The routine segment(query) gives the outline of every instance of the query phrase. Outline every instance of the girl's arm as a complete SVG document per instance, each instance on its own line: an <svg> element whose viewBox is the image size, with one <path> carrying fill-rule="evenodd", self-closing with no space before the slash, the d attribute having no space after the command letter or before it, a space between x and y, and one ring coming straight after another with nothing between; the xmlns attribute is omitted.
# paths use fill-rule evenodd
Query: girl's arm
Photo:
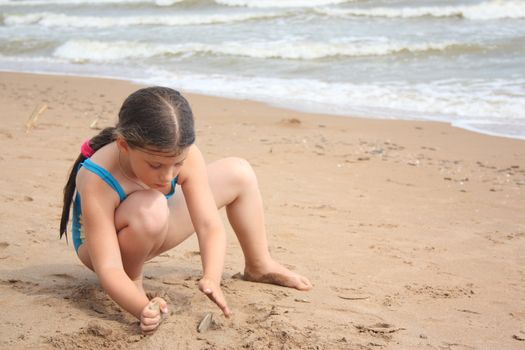
<svg viewBox="0 0 525 350"><path fill-rule="evenodd" d="M123 267L114 220L115 209L118 205L118 201L113 190L108 187L104 182L96 177L87 174L84 183L79 189L81 197L82 213L82 219L86 235L86 242L92 265L104 289L112 299L124 309L140 319L142 311L149 301L145 295L141 293L125 272ZM83 187L90 189L82 191Z"/></svg>
<svg viewBox="0 0 525 350"><path fill-rule="evenodd" d="M211 298L223 311L228 316L230 312L220 289L220 283L223 270L226 247L226 236L208 180L206 164L200 151L194 144L190 149L185 161L184 166L179 176L181 185L192 222L198 238L203 268L203 277L200 284L201 290Z"/></svg>

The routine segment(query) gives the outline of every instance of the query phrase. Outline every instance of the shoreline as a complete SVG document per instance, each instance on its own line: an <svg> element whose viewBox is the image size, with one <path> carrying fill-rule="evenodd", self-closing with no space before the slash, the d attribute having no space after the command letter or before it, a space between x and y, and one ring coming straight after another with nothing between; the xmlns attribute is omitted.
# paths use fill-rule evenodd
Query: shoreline
<svg viewBox="0 0 525 350"><path fill-rule="evenodd" d="M420 122L443 123L452 127L482 135L525 141L525 136L512 136L489 131L485 131L466 126L461 126L453 122L439 119L411 118L393 118L377 115L354 114L350 113L347 114L343 113L318 111L313 111L306 108L293 107L284 103L272 103L267 101L248 98L249 99L239 99L230 97L198 92L194 92L190 90L180 90L193 95L198 95L214 97L221 99L241 101L249 101L257 103L262 103L274 108L292 111L294 112L312 115L334 117L381 120L382 121L397 121ZM86 78L112 80L126 82L140 86L146 86L151 85L144 82L139 79L129 79L124 77L114 76L103 76L62 72L58 73L42 71L23 71L0 69L0 73L23 74L45 75L54 76L63 76L77 78Z"/></svg>
<svg viewBox="0 0 525 350"><path fill-rule="evenodd" d="M310 293L243 281L235 276L245 268L242 252L224 212L220 211L229 238L222 284L234 318L222 318L216 308L196 287L202 272L196 236L145 265L145 290L164 296L173 310L153 337L140 337L135 321L107 297L93 274L79 263L72 245L58 239L62 189L81 143L104 127L114 125L122 100L141 85L122 80L0 72L2 120L0 127L0 262L0 291L3 309L0 319L0 348L21 349L168 349L179 348L200 349L384 349L491 348L522 349L525 340L525 272L525 224L522 219L525 200L525 141L484 135L457 128L441 122L368 119L305 113L273 107L264 103L185 93L192 107L196 121L197 143L207 162L232 155L248 159L256 173L264 203L270 252L278 261L309 278L315 286ZM213 311L216 327L202 334L195 330L204 313ZM26 126L30 114L44 104L48 107L29 130Z"/></svg>

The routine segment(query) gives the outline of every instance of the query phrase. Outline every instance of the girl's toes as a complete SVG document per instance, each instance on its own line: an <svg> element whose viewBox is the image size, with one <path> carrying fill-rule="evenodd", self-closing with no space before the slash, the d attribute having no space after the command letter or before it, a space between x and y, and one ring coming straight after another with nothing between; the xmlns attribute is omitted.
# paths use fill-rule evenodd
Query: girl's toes
<svg viewBox="0 0 525 350"><path fill-rule="evenodd" d="M301 276L300 281L301 282L298 289L303 290L308 290L312 288L312 285L308 279L304 277L302 277Z"/></svg>

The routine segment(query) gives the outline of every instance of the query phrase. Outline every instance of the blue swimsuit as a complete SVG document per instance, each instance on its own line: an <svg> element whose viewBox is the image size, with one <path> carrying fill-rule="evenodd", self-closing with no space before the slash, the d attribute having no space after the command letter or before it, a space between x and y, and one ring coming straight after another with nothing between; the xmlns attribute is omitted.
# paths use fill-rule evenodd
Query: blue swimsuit
<svg viewBox="0 0 525 350"><path fill-rule="evenodd" d="M88 158L79 165L79 169L82 165L86 169L96 174L110 186L114 190L118 193L121 202L126 199L127 196L119 183L111 173ZM85 239L85 233L82 224L82 216L80 195L77 190L73 207L72 236L75 250L76 250L78 254L78 249ZM168 200L175 192L175 186L179 177L177 177L172 180L172 187L169 194L165 195Z"/></svg>

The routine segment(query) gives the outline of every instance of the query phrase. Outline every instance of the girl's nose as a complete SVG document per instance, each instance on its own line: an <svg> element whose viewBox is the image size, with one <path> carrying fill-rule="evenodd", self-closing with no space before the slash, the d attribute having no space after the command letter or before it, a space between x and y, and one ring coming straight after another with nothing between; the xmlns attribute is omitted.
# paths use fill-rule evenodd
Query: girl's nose
<svg viewBox="0 0 525 350"><path fill-rule="evenodd" d="M164 172L163 173L161 179L164 182L169 182L176 176L175 171L176 170L174 167L170 167Z"/></svg>

